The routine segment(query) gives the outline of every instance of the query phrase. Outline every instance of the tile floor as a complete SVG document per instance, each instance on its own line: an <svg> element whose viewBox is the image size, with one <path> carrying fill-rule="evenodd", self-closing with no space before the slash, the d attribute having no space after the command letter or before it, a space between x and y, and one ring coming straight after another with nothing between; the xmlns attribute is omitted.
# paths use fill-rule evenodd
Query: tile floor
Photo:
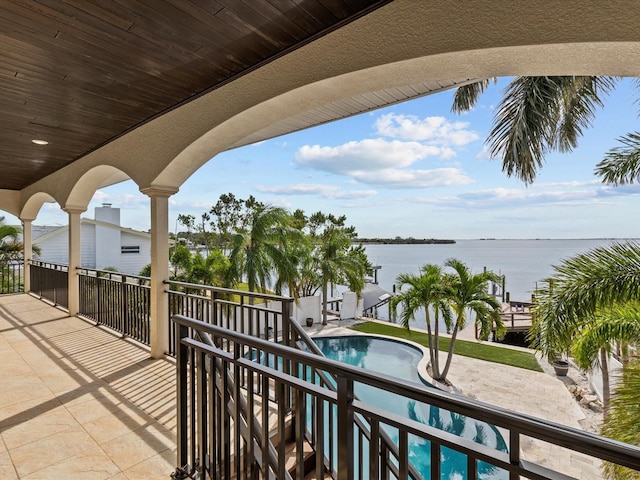
<svg viewBox="0 0 640 480"><path fill-rule="evenodd" d="M176 466L174 363L170 360L152 360L147 349L83 320L76 318L29 295L0 296L0 479L167 479Z"/></svg>

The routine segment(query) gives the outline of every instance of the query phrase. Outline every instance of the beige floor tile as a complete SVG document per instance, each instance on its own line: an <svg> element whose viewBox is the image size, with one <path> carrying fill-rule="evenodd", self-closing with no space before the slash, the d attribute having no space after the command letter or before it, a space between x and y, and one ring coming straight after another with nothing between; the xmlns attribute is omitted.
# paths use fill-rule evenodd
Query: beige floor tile
<svg viewBox="0 0 640 480"><path fill-rule="evenodd" d="M0 478L4 480L9 480L18 479L19 477L10 457L9 453L5 451L5 452L0 453Z"/></svg>
<svg viewBox="0 0 640 480"><path fill-rule="evenodd" d="M176 461L177 455L175 449L169 449L123 471L129 480L155 480L164 478L168 478L171 473L176 470Z"/></svg>
<svg viewBox="0 0 640 480"><path fill-rule="evenodd" d="M79 425L78 427L58 433L11 450L10 454L18 473L21 477L56 464L88 450L97 447L96 443L92 439Z"/></svg>
<svg viewBox="0 0 640 480"><path fill-rule="evenodd" d="M5 407L18 406L23 403L24 403L25 399L33 400L37 399L41 401L56 400L54 395L41 381L31 386L21 387L16 387L6 390L0 390L0 409L4 409Z"/></svg>
<svg viewBox="0 0 640 480"><path fill-rule="evenodd" d="M137 431L141 428L155 423L154 419L147 415L132 411L117 411L106 415L102 416L92 421L82 424L84 428L93 438L100 445L106 444L115 439L123 436L133 431Z"/></svg>
<svg viewBox="0 0 640 480"><path fill-rule="evenodd" d="M105 452L118 467L123 471L169 449L175 447L175 438L169 430L157 423L150 426L142 428L138 430L119 437L108 443L102 446Z"/></svg>
<svg viewBox="0 0 640 480"><path fill-rule="evenodd" d="M49 480L53 479L78 480L100 480L111 478L121 472L118 468L104 453L100 448L96 447L86 451L55 464L32 473L24 477L24 480Z"/></svg>
<svg viewBox="0 0 640 480"><path fill-rule="evenodd" d="M71 429L77 427L78 423L66 409L57 407L54 411L48 412L41 415L37 415L27 422L16 424L2 431L2 437L7 447L10 451L15 448L22 446Z"/></svg>
<svg viewBox="0 0 640 480"><path fill-rule="evenodd" d="M67 409L81 425L91 422L104 416L111 415L118 412L121 402L115 397L108 397L101 395L91 394L87 396L83 395L84 401L80 401L64 405Z"/></svg>

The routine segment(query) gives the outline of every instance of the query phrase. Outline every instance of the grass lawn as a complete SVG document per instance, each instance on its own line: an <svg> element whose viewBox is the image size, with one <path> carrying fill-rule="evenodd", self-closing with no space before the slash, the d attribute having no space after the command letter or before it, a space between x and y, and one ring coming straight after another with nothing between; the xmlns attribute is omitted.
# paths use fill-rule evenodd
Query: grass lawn
<svg viewBox="0 0 640 480"><path fill-rule="evenodd" d="M541 372L542 370L532 353L523 352L515 350L474 342L457 339L455 343L454 350L455 354L526 369ZM383 324L375 322L365 322L349 328L360 332L383 335L410 340L420 344L428 348L428 337L426 333L406 330L405 328L389 324ZM440 351L447 351L450 344L450 339L446 337L440 337L439 345Z"/></svg>

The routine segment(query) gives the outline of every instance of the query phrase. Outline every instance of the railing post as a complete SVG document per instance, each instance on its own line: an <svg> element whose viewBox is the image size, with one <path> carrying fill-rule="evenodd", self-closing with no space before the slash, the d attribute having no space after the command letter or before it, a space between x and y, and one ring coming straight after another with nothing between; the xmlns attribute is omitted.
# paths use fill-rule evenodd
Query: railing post
<svg viewBox="0 0 640 480"><path fill-rule="evenodd" d="M188 420L187 416L188 410L187 392L188 382L187 373L188 349L180 340L188 336L188 327L179 324L175 342L177 374L177 379L176 383L177 393L177 456L178 466L185 466L188 462Z"/></svg>
<svg viewBox="0 0 640 480"><path fill-rule="evenodd" d="M519 434L520 433L511 428L509 439L509 460L512 465L519 466L520 462L520 439ZM518 473L512 472L510 474L510 480L518 480L520 477Z"/></svg>
<svg viewBox="0 0 640 480"><path fill-rule="evenodd" d="M352 379L339 376L337 379L337 410L338 438L338 480L350 480L354 478L354 469L353 465L354 445L353 431L354 419L354 413L351 407L354 397L354 383Z"/></svg>
<svg viewBox="0 0 640 480"><path fill-rule="evenodd" d="M128 294L127 296L126 280L127 276L121 274L120 287L121 290L120 295L122 324L122 331L123 335L131 336L131 327L129 319Z"/></svg>

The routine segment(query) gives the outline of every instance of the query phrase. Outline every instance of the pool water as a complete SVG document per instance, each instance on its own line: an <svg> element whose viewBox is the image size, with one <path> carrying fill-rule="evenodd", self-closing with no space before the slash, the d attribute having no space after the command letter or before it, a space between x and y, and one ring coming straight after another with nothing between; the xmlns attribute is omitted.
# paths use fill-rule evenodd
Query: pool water
<svg viewBox="0 0 640 480"><path fill-rule="evenodd" d="M423 356L422 350L403 342L377 337L355 335L336 337L317 337L313 339L327 358L388 375L400 379L424 385L418 373L417 367ZM503 452L508 451L505 441L495 426L423 403L408 399L395 394L362 384L355 384L355 393L361 400L388 411L476 442ZM465 480L467 476L467 457L463 454L444 447L441 450L441 480ZM430 478L430 442L410 435L409 450L409 460L425 478ZM508 472L484 462L478 462L478 478L482 480L508 480ZM386 432L397 442L397 431L389 427Z"/></svg>

